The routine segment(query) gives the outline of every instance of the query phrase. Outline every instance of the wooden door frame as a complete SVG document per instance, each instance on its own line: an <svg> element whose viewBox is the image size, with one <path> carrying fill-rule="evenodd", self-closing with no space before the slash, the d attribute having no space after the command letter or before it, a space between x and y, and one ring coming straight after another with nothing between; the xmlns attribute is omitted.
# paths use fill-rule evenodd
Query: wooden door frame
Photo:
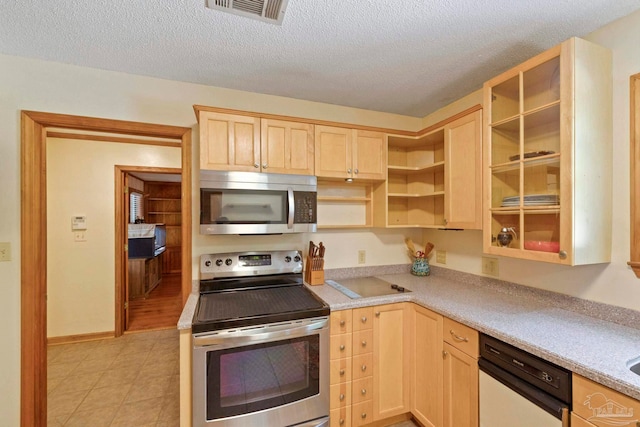
<svg viewBox="0 0 640 427"><path fill-rule="evenodd" d="M640 278L640 73L630 76L630 260L628 264L634 272L637 278Z"/></svg>
<svg viewBox="0 0 640 427"><path fill-rule="evenodd" d="M127 219L126 201L124 201L125 187L125 175L132 172L157 173L173 174L177 175L182 173L182 169L177 168L115 165L115 183L114 187L115 191L115 250L116 275L115 302L115 337L122 335L126 329L126 314L124 309L124 305L126 301L127 282L127 258L124 247L127 242ZM184 206L181 206L181 215L190 217L191 213L183 212ZM184 287L185 283L183 282L182 294L183 304L186 300L184 293ZM181 220L181 234L183 231L184 224ZM191 289L191 284L189 283L187 288Z"/></svg>
<svg viewBox="0 0 640 427"><path fill-rule="evenodd" d="M47 128L57 128L179 140L181 149L182 175L182 195L181 208L184 213L182 220L182 298L185 303L191 290L191 195L192 165L191 128L136 122L22 110L21 115L21 273L21 427L47 427L47 346L46 325L47 269L46 152ZM134 142L132 138L123 138L123 142Z"/></svg>

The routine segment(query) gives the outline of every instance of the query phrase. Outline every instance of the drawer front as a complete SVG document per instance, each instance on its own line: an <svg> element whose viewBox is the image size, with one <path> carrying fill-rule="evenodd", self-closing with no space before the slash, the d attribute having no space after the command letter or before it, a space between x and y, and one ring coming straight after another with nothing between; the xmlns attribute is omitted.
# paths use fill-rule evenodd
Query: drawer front
<svg viewBox="0 0 640 427"><path fill-rule="evenodd" d="M588 422L598 427L608 427L613 425L625 427L636 427L640 412L640 402L627 396L573 373L573 399L572 406L575 413Z"/></svg>
<svg viewBox="0 0 640 427"><path fill-rule="evenodd" d="M359 379L352 382L352 403L359 403L373 398L373 376L363 378Z"/></svg>
<svg viewBox="0 0 640 427"><path fill-rule="evenodd" d="M369 329L373 328L373 323L374 307L364 307L363 308L353 309L353 331L357 331Z"/></svg>
<svg viewBox="0 0 640 427"><path fill-rule="evenodd" d="M358 403L352 405L352 426L357 427L374 422L373 421L373 403L372 399L367 401Z"/></svg>
<svg viewBox="0 0 640 427"><path fill-rule="evenodd" d="M351 427L351 407L341 407L341 408L330 410L330 427Z"/></svg>
<svg viewBox="0 0 640 427"><path fill-rule="evenodd" d="M353 339L352 354L357 355L367 353L373 351L373 329L366 329L368 330L357 331L353 333Z"/></svg>
<svg viewBox="0 0 640 427"><path fill-rule="evenodd" d="M443 324L443 335L444 341L448 343L472 357L477 358L479 355L479 339L478 332L472 328L445 317Z"/></svg>
<svg viewBox="0 0 640 427"><path fill-rule="evenodd" d="M343 310L341 311L335 311L330 314L330 334L333 335L348 333L352 331L352 310Z"/></svg>
<svg viewBox="0 0 640 427"><path fill-rule="evenodd" d="M331 360L343 358L347 357L351 357L352 353L352 333L346 333L339 335L334 335L330 337L330 358Z"/></svg>
<svg viewBox="0 0 640 427"><path fill-rule="evenodd" d="M337 409L341 407L351 406L351 397L352 383L350 382L331 385L330 388L330 409Z"/></svg>
<svg viewBox="0 0 640 427"><path fill-rule="evenodd" d="M353 356L353 367L351 377L353 380L362 378L367 377L373 375L373 358L372 353L369 353L361 355Z"/></svg>
<svg viewBox="0 0 640 427"><path fill-rule="evenodd" d="M571 415L571 424L570 422L571 427L596 427L592 424L586 421L572 412Z"/></svg>
<svg viewBox="0 0 640 427"><path fill-rule="evenodd" d="M350 358L343 359L338 359L330 361L330 385L351 381L352 377L351 371L352 367L352 362Z"/></svg>

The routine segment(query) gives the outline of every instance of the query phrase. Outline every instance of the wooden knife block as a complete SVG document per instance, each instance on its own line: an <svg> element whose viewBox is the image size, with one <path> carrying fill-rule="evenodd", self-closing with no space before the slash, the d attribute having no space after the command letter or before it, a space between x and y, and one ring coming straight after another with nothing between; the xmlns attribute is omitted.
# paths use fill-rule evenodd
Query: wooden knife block
<svg viewBox="0 0 640 427"><path fill-rule="evenodd" d="M324 269L312 270L312 258L308 257L306 261L305 268L305 281L310 285L320 285L324 284Z"/></svg>

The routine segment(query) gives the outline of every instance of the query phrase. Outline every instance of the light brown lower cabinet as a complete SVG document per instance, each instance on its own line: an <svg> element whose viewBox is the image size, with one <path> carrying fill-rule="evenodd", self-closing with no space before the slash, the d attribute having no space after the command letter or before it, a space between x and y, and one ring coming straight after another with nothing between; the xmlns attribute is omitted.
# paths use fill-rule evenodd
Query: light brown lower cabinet
<svg viewBox="0 0 640 427"><path fill-rule="evenodd" d="M613 425L623 427L636 427L640 425L638 414L640 414L640 401L601 385L574 373L572 379L572 406L571 427L608 427Z"/></svg>
<svg viewBox="0 0 640 427"><path fill-rule="evenodd" d="M444 427L478 427L478 370L477 359L470 356L448 343L444 343Z"/></svg>

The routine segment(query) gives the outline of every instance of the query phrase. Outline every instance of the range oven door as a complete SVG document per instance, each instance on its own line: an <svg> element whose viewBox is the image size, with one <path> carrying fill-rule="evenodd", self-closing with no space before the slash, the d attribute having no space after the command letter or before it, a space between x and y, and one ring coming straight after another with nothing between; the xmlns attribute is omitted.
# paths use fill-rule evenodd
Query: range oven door
<svg viewBox="0 0 640 427"><path fill-rule="evenodd" d="M329 337L328 318L322 317L232 330L195 334L193 340L193 427L212 426L238 427L257 426L290 426L294 425L317 426L328 425L329 403L328 341Z"/></svg>

